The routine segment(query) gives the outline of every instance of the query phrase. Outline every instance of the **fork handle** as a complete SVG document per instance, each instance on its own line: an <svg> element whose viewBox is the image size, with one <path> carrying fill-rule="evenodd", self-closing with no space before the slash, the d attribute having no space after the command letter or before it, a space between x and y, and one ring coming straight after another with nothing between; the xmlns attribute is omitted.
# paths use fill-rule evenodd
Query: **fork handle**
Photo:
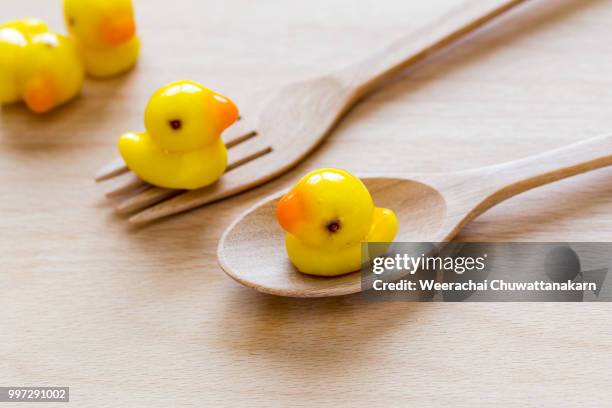
<svg viewBox="0 0 612 408"><path fill-rule="evenodd" d="M353 93L355 99L359 99L385 81L442 49L451 45L487 23L511 10L527 0L470 0L454 11L436 20L419 30L398 40L383 50L361 62L351 66L340 72L340 76L347 82Z"/></svg>

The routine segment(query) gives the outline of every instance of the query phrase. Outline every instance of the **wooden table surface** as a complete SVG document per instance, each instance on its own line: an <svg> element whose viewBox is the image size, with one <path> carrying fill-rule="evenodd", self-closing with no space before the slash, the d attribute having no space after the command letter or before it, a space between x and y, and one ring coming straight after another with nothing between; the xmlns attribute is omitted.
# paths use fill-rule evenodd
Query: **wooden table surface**
<svg viewBox="0 0 612 408"><path fill-rule="evenodd" d="M114 215L92 177L97 167L116 155L115 140L122 130L142 130L142 113L148 97L159 85L189 77L235 98L342 67L459 4L461 0L393 1L310 0L293 4L279 0L174 0L139 0L136 5L143 50L138 69L119 79L87 82L81 97L61 110L43 117L34 117L21 106L5 107L0 116L0 385L70 385L72 405L81 407L258 406L338 406L350 403L354 406L609 406L612 354L611 304L510 304L366 303L360 296L315 300L284 299L260 294L232 282L216 265L216 241L229 222L263 196L288 185L310 169L331 165L352 170L427 171L456 170L516 159L612 130L612 1L532 1L498 23L397 80L356 107L322 147L291 173L261 188L220 203L137 230L129 229L124 219ZM604 169L525 194L487 212L464 231L461 239L532 241L610 240L612 228L612 169ZM2 0L2 20L36 15L63 32L60 0Z"/></svg>

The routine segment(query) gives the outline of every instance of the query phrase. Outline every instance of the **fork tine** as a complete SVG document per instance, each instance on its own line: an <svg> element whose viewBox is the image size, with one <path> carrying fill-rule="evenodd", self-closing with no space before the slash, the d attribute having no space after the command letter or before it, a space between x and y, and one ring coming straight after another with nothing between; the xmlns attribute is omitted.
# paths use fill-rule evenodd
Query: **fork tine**
<svg viewBox="0 0 612 408"><path fill-rule="evenodd" d="M105 165L99 169L95 176L95 181L98 182L109 179L122 174L128 171L128 169L124 162L122 158L118 158L113 161Z"/></svg>
<svg viewBox="0 0 612 408"><path fill-rule="evenodd" d="M252 123L243 119L231 126L223 133L222 137L228 149L241 143L255 136L256 132ZM95 181L98 182L113 178L122 174L129 170L122 158L118 158L105 165L98 170L95 176Z"/></svg>
<svg viewBox="0 0 612 408"><path fill-rule="evenodd" d="M108 183L111 183L110 188L106 189L105 195L107 198L111 198L126 194L132 191L143 187L148 184L139 178L134 174L130 172L122 174Z"/></svg>
<svg viewBox="0 0 612 408"><path fill-rule="evenodd" d="M127 198L117 205L115 209L119 214L125 214L144 209L165 199L182 193L184 191L157 187L153 187ZM228 151L228 166L225 173L236 169L241 166L270 152L272 148L262 139L257 137L244 142ZM227 177L227 174L222 177Z"/></svg>
<svg viewBox="0 0 612 408"><path fill-rule="evenodd" d="M223 132L222 137L227 148L230 148L256 135L255 127L249 120L242 119L235 123Z"/></svg>
<svg viewBox="0 0 612 408"><path fill-rule="evenodd" d="M232 170L241 165L270 152L271 148L260 139L254 138L252 140L248 140L228 150L228 165L226 172ZM112 180L110 187L106 189L105 195L109 198L124 195L133 190L140 189L148 184L131 173L123 173L116 178ZM121 213L142 209L145 207L170 196L169 190L161 187L158 191L154 190L140 193L145 196L141 204L138 204L139 200L138 195L125 199L130 202L124 207L121 203L116 209Z"/></svg>
<svg viewBox="0 0 612 408"><path fill-rule="evenodd" d="M265 154L270 152L272 150L269 144L261 137L253 137L228 150L228 164L226 172L233 170L240 166Z"/></svg>
<svg viewBox="0 0 612 408"><path fill-rule="evenodd" d="M171 215L190 210L239 193L276 177L284 172L286 166L278 166L277 162L272 159L274 152L273 152L255 160L250 161L224 175L217 183L201 189L188 191L155 205L136 214L128 220L133 224L143 224Z"/></svg>
<svg viewBox="0 0 612 408"><path fill-rule="evenodd" d="M183 190L177 190L159 187L152 187L145 190L138 194L127 198L116 206L115 211L120 214L128 214L148 207L173 196L183 193Z"/></svg>

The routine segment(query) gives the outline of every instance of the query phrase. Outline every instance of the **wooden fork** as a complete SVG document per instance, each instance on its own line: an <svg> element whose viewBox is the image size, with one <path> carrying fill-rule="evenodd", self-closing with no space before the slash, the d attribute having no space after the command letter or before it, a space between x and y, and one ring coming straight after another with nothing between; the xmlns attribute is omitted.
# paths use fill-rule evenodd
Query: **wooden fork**
<svg viewBox="0 0 612 408"><path fill-rule="evenodd" d="M248 105L244 108L240 104L242 119L224 133L223 138L229 149L228 154L229 165L225 175L215 184L201 189L185 191L150 186L131 173L120 159L103 167L96 175L96 181L112 179L111 186L105 194L109 197L122 197L115 209L121 214L138 212L129 219L131 223L144 223L201 206L234 195L262 184L284 173L304 159L326 137L347 111L365 95L393 76L464 37L485 24L514 8L527 0L470 0L460 8L416 32L397 41L382 51L359 63L338 72L315 79L292 84L281 88L263 107L259 115L254 114Z"/></svg>

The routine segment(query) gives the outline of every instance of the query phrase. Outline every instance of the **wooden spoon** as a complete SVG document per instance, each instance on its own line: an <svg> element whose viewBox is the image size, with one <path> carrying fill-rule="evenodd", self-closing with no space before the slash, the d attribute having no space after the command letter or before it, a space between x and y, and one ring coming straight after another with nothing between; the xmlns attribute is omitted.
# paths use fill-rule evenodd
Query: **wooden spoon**
<svg viewBox="0 0 612 408"><path fill-rule="evenodd" d="M389 208L395 212L399 221L399 231L395 241L400 242L448 242L469 222L496 204L528 190L585 172L612 165L612 135L605 135L524 159L498 165L453 173L402 175L368 175L361 177L371 193L377 206ZM361 274L356 272L338 277L328 278L313 277L300 273L292 266L285 252L284 235L275 217L275 207L282 194L278 194L256 205L241 216L224 232L218 247L218 257L220 265L227 274L244 285L266 293L283 296L298 297L320 297L344 295L361 291Z"/></svg>

